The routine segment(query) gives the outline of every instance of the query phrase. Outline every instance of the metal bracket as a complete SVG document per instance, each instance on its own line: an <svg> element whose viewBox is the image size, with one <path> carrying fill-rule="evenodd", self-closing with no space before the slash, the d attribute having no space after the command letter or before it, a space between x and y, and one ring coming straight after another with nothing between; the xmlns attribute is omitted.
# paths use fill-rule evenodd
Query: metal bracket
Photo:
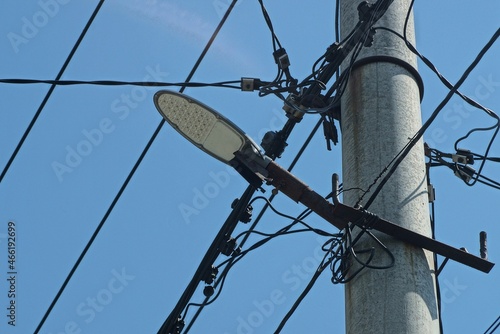
<svg viewBox="0 0 500 334"><path fill-rule="evenodd" d="M317 214L338 228L343 229L347 227L349 223L362 222L364 217L370 213L366 211L354 208L338 202L335 206L325 199L300 180L277 164L271 161L267 167L271 184L277 187L282 192L290 198L305 205ZM484 259L448 245L395 224L379 217L370 227L400 240L421 248L428 250L466 265L481 271L487 273L493 268L494 264Z"/></svg>

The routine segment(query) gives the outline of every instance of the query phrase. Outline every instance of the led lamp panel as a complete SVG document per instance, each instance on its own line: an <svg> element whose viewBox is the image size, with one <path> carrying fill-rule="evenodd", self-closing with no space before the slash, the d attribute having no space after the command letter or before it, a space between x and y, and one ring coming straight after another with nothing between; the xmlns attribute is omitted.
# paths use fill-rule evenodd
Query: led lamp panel
<svg viewBox="0 0 500 334"><path fill-rule="evenodd" d="M158 91L154 97L154 102L156 107L160 113L169 124L191 142L202 150L225 163L227 163L234 158L234 153L241 150L245 145L248 139L242 130L211 108L198 101L180 93L169 91Z"/></svg>

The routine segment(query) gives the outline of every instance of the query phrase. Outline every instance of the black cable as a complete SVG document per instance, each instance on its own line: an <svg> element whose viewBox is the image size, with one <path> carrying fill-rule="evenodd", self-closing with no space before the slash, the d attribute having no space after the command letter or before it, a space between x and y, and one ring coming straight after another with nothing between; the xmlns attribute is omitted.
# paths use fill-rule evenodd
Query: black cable
<svg viewBox="0 0 500 334"><path fill-rule="evenodd" d="M279 232L279 231L274 234L271 234L265 238L260 240L248 248L242 251L237 255L229 259L224 261L215 268L219 269L224 267L223 271L219 276L219 281L218 290L214 297L208 297L201 303L189 303L183 313L182 319L186 318L188 311L188 309L192 306L200 308L207 306L213 303L220 295L222 291L224 283L230 270L237 263L242 260L245 255L254 250L262 246L277 237L292 234L307 232L311 231L308 227L303 229L295 230ZM189 325L183 333L187 334L191 327ZM259 233L261 232L253 231L255 233Z"/></svg>
<svg viewBox="0 0 500 334"><path fill-rule="evenodd" d="M436 294L438 313L440 333L443 334L442 309L441 290L437 271L438 267L437 254L433 252L434 272L434 278L436 286ZM431 231L432 239L436 239L436 226L435 203L433 200L430 205L431 209L430 221L431 225ZM427 181L430 185L430 167L428 164L426 167Z"/></svg>
<svg viewBox="0 0 500 334"><path fill-rule="evenodd" d="M346 255L352 255L361 266L357 271L348 278L344 276L346 266L341 264L340 266L342 273L341 277L337 276L332 277L332 283L345 283L351 280L365 268L380 269L387 269L393 267L395 262L395 257L385 245L369 231L365 228L357 235L354 241L352 241L349 227L345 229L347 238L350 239L350 245L346 247L347 246L342 245L342 239L330 239L331 245L329 249L321 248L325 251L325 255L309 283L280 323L275 333L279 333L296 310L304 298L308 294L319 277L324 270L339 260L345 260ZM378 266L370 265L371 260L374 258L375 250L374 248L358 251L358 253L370 252L369 260L363 261L357 258L356 251L354 251L354 246L364 233L366 233L378 243L391 258L391 264L384 266ZM368 220L367 224L368 226L375 222L378 218L375 216L367 213L367 217L363 217L362 220ZM331 254L330 258L325 262L325 261L329 254ZM338 248L333 252L335 245Z"/></svg>
<svg viewBox="0 0 500 334"><path fill-rule="evenodd" d="M334 105L338 103L347 85L348 75L339 76L340 62L331 57L340 57L342 60L347 57L348 52L354 50L348 68L345 73L350 74L352 67L362 48L365 44L370 35L370 28L380 17L380 9L383 5L383 1L379 1L376 8L368 19L364 21L360 20L347 36L341 41L330 46L325 53L314 63L312 73L307 77L298 85L290 85L287 79L287 88L282 87L280 83L274 82L261 88L259 96L264 96L272 93L282 100L290 108L305 114L313 114L322 113L330 110ZM319 80L319 74L331 72L333 64L326 65L326 63L335 63L335 70L331 74L337 73L338 79L324 96L323 99L329 98L334 91L338 90L334 99L330 102L328 106L321 108L300 108L291 103L280 93L286 91L290 91L290 88L300 88L307 85L315 84L321 89L326 89L325 83ZM321 61L323 66L316 70L316 67ZM352 39L355 34L359 38L353 42ZM316 92L307 94L314 94L315 96Z"/></svg>
<svg viewBox="0 0 500 334"><path fill-rule="evenodd" d="M79 265L90 248L119 199L141 163L159 133L166 120L162 119L130 172L103 217L90 239L77 260L55 297L44 316L42 320L35 331L35 334L39 332L45 321L77 269ZM235 4L236 0L234 0L214 32L189 74L186 80L186 83L190 81L213 42ZM97 7L99 8L105 0L102 0ZM180 88L181 93L184 91L185 87Z"/></svg>
<svg viewBox="0 0 500 334"><path fill-rule="evenodd" d="M437 75L440 80L448 89L452 89L453 85L443 76L432 62L427 58L420 53L412 43L408 40L407 35L407 30L409 22L410 15L414 4L414 0L412 0L409 6L405 20L403 31L403 35L391 29L384 27L377 27L373 29L380 29L388 31L396 35L404 41L409 50L420 58L424 63L427 66ZM473 106L484 111L494 117L493 112L487 108L483 106L476 101L457 90L456 94L461 97L464 101Z"/></svg>
<svg viewBox="0 0 500 334"><path fill-rule="evenodd" d="M258 0L259 4L260 4L264 19L265 19L266 23L267 24L272 36L273 50L277 51L279 47L281 50L282 46L274 31L274 28L272 22L266 9L263 3L263 0Z"/></svg>
<svg viewBox="0 0 500 334"><path fill-rule="evenodd" d="M332 236L332 234L319 229L315 229L303 221L304 217L306 217L313 212L309 209L304 210L304 212L297 217L293 217L289 215L283 213L276 209L271 203L268 199L262 196L257 196L249 203L252 203L257 200L261 200L265 201L269 208L276 214L281 217L289 219L293 221L293 223L289 225L285 228L283 228L283 231L287 231L291 229L294 225L299 224L303 225L309 230L319 235L326 236ZM326 198L331 197L331 193L325 197Z"/></svg>
<svg viewBox="0 0 500 334"><path fill-rule="evenodd" d="M495 114L497 121L496 125L486 128L476 128L471 130L464 136L458 139L455 143L455 149L458 150L458 144L463 140L469 137L473 132L482 131L486 131L490 130L495 129L495 130L488 144L484 154L485 159L481 163L479 168L476 174L478 174L471 183L466 182L467 185L472 186L477 182L481 182L479 178L487 160L488 155L494 141L500 129L500 118Z"/></svg>
<svg viewBox="0 0 500 334"><path fill-rule="evenodd" d="M396 31L392 29L385 27L377 26L372 29L378 30L382 30L387 31L397 36L405 42L410 51L420 58L425 65L433 72L434 72L443 84L443 85L449 89L453 89L453 84L443 75L431 61L417 50L415 46L408 41L405 37ZM480 109L484 111L492 117L496 118L493 111L483 106L479 103L473 99L457 90L456 94L465 101L465 102L474 107Z"/></svg>
<svg viewBox="0 0 500 334"><path fill-rule="evenodd" d="M256 234L264 236L266 237L256 242L247 249L238 252L230 258L217 265L216 268L219 269L225 266L223 271L219 278L220 284L217 293L214 297L208 297L201 303L190 303L187 307L196 306L200 308L204 307L214 302L219 297L229 270L245 256L250 252L262 246L268 242L280 236L281 236L306 232L313 232L323 236L328 236L334 239L340 239L343 234L332 234L321 230L315 229L303 221L303 219L313 212L309 209L305 209L298 217L292 217L281 212L272 206L268 199L262 196L256 196L250 203L250 204L257 200L264 200L276 214L292 221L292 223L271 234L253 230L240 233L235 239L236 240L243 236L250 234ZM293 230L290 229L298 224L305 225L306 228ZM184 333L188 332L191 326L188 326ZM185 310L183 318L187 315L187 309Z"/></svg>
<svg viewBox="0 0 500 334"><path fill-rule="evenodd" d="M367 42L371 35L371 28L376 21L381 17L380 11L384 1L378 1L377 6L373 11L371 16L365 21L360 20L345 38L336 45L336 50L347 47L348 45L353 44L351 58L347 67L340 76L339 73L340 67L335 70L337 80L324 95L325 99L330 98L334 91L336 92L335 97L329 101L328 106L321 108L310 108L307 110L300 109L299 111L308 114L322 113L328 111L340 102L340 99L345 91L351 73L354 65L364 45L367 45ZM362 33L358 40L353 43L351 40L354 35L360 32ZM324 68L321 68L311 75L314 76L321 72ZM321 57L325 57L329 53L333 51L329 50ZM347 51L343 50L341 52L345 53ZM360 30L360 29L368 28L365 30Z"/></svg>
<svg viewBox="0 0 500 334"><path fill-rule="evenodd" d="M14 160L35 123L55 88L53 84L49 89L33 118L18 144L5 167L0 176L0 182L2 181L10 166ZM59 80L62 76L83 39L98 13L105 0L101 0L97 5L83 30L69 54L62 67L55 79ZM62 292L61 290L60 290L46 312L35 330L34 334L38 333L45 322L48 316L55 305ZM67 282L62 285L66 286Z"/></svg>
<svg viewBox="0 0 500 334"><path fill-rule="evenodd" d="M463 168L466 168L462 164L448 162L442 158L445 157L450 157L453 155L440 152L438 149L430 148L429 150L431 154L430 157L430 167L434 167L443 166L447 167L452 170L455 174L459 176L464 173ZM494 180L479 173L479 171L474 171L470 178L474 177L478 182L499 190L500 190L500 183ZM471 185L467 180L462 177L460 177L467 185ZM475 153L471 153L473 156L479 156ZM487 162L487 159L483 160ZM491 159L496 159L495 157Z"/></svg>
<svg viewBox="0 0 500 334"><path fill-rule="evenodd" d="M474 157L474 160L486 160L494 162L500 162L500 157L485 157L476 153L472 153Z"/></svg>
<svg viewBox="0 0 500 334"><path fill-rule="evenodd" d="M335 41L337 41L337 43L340 39L340 0L336 0L335 9Z"/></svg>
<svg viewBox="0 0 500 334"><path fill-rule="evenodd" d="M56 86L57 85L51 85L43 100L39 106L36 112L24 133L10 157L0 176L0 183L1 183L25 141L53 92ZM59 80L62 76L83 39L94 20L105 0L100 0L95 9L81 33L77 40L56 77L56 80Z"/></svg>
<svg viewBox="0 0 500 334"><path fill-rule="evenodd" d="M306 287L301 294L294 303L291 308L287 313L278 326L274 333L280 333L286 323L296 310L302 301L310 291L323 271L328 267L335 257L332 257L325 262L326 259L329 253L333 248L334 246L340 243L333 243L333 241L329 251L326 252L321 262L318 267L313 276Z"/></svg>
<svg viewBox="0 0 500 334"><path fill-rule="evenodd" d="M349 282L352 280L366 268L381 270L388 269L394 266L395 258L392 252L372 233L367 229L378 221L378 217L367 212L360 220L359 222L364 221L364 228L361 229L353 240L351 231L353 224L345 229L345 245L342 247L341 254L332 264L332 284L344 284ZM374 265L370 264L374 258L376 249L374 247L358 250L353 249L365 233L376 242L389 257L392 261L386 265ZM346 276L352 265L350 260L351 256L360 266L356 271L350 273L349 277ZM368 259L362 261L357 255L365 253L369 253ZM338 268L334 268L337 263L339 264Z"/></svg>
<svg viewBox="0 0 500 334"><path fill-rule="evenodd" d="M500 128L500 118L491 110L483 106L474 100L457 90L456 94L469 104L485 112L490 116L496 119L497 121L495 125L487 128L477 128L470 131L464 136L457 140L454 145L455 149L458 150L458 146L461 141L469 137L473 132L482 131L486 131L496 129L489 142L484 156L487 157L487 156ZM410 14L414 4L414 0L412 0L409 7L405 20L403 31L403 36L391 29L380 27L378 28L386 30L394 34L403 39L408 48L422 60L438 77L441 81L448 89L452 89L453 85L440 73L432 62L425 57L411 44L407 38L407 30ZM466 182L470 186L474 185L477 182L481 182L479 179L481 172L485 165L485 161L483 161L480 166L477 175L472 183Z"/></svg>
<svg viewBox="0 0 500 334"><path fill-rule="evenodd" d="M493 334L500 326L500 315L488 328L484 333L485 334Z"/></svg>
<svg viewBox="0 0 500 334"><path fill-rule="evenodd" d="M0 79L0 83L15 84L50 84L56 86L85 85L117 86L126 85L156 87L168 87L172 86L183 87L219 87L241 89L241 85L231 85L234 84L240 84L241 80L226 81L222 82L210 83L186 82L180 83L156 82L146 81L125 81L103 80L84 81L82 80L60 80L24 79Z"/></svg>
<svg viewBox="0 0 500 334"><path fill-rule="evenodd" d="M275 33L272 21L264 5L263 0L258 0L264 18L271 34L273 49L273 57L278 67L278 72L274 81L269 85L261 89L259 96L263 96L272 92L276 95L281 98L278 91L270 91L269 88L276 87L280 90L286 91L291 93L293 92L297 92L297 80L292 77L289 70L290 62L286 50L282 46L276 34ZM287 80L282 80L284 74ZM284 82L285 87L281 87ZM267 93L265 90L267 87Z"/></svg>
<svg viewBox="0 0 500 334"><path fill-rule="evenodd" d="M364 206L366 210L368 209L384 186L413 147L415 145L435 119L439 113L449 101L456 92L460 86L464 83L468 76L500 35L500 30L499 28L488 42L480 51L474 60L465 71L457 82L442 101L437 107L429 118L422 127L404 147L397 156L397 158L384 178L377 187Z"/></svg>
<svg viewBox="0 0 500 334"><path fill-rule="evenodd" d="M483 111L496 120L496 124L492 126L484 128L476 128L471 130L464 136L458 139L457 140L454 145L455 149L458 150L459 143L469 137L473 132L495 130L487 146L485 154L487 156L496 137L500 128L500 118L491 110L483 106L471 98L457 90L456 94L462 98L468 104ZM373 29L386 30L396 35L400 38L404 40L409 49L421 59L438 77L441 81L448 89L452 89L453 85L441 74L433 63L419 52L406 38L406 22L405 25L404 36L391 29L383 27L377 27ZM484 167L485 162L482 162L478 172L472 183L467 182L468 186L473 186L476 182L480 182L479 177ZM408 21L408 14L406 19Z"/></svg>

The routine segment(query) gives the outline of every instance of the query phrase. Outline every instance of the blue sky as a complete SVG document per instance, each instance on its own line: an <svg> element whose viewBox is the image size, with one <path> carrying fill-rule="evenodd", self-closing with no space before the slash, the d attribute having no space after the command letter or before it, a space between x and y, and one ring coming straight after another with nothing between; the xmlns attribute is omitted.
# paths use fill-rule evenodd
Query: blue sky
<svg viewBox="0 0 500 334"><path fill-rule="evenodd" d="M34 331L161 119L151 100L157 89L128 86L57 86L0 186L0 310L0 333L29 333ZM220 162L201 152L165 125L124 192L43 327L41 333L155 333L171 311L230 210L230 204L246 188L245 180ZM62 77L67 79L183 82L230 1L107 0ZM191 333L243 333L272 333L310 279L312 269L318 262L318 247L323 240L310 233L278 238L249 254L231 270L219 299L202 312ZM4 0L0 6L0 78L54 79L93 11L99 1L44 0L16 2ZM498 27L499 2L492 1L417 1L415 9L417 48L432 61L451 82L455 82ZM439 240L478 254L480 230L488 231L489 257L496 263L500 255L500 230L498 216L499 191L480 185L468 187L445 168L432 169L431 180L436 189L436 233ZM272 54L271 37L256 1L244 0L237 5L192 80L208 82L239 80L243 75L272 81L276 72ZM482 333L500 313L500 274L496 266L488 275L450 261L441 274L443 324L446 333ZM282 1L265 1L277 35L290 56L292 76L301 79L308 75L314 62L334 40L334 1L316 0L294 4ZM218 110L259 142L266 130L279 130L286 120L278 98L220 88L188 88L185 93ZM344 329L344 287L332 284L326 271L286 325L284 333L342 333ZM50 86L46 85L0 85L0 167L4 167ZM444 152L452 152L455 140L474 127L492 125L492 120L466 106L455 96L423 138ZM332 172L341 173L340 144L328 153L322 134L318 133L293 172L319 193L328 194ZM500 45L496 43L469 77L461 91L497 112L500 108ZM16 327L8 326L7 238L9 220L16 223ZM426 86L421 112L425 120L448 91L422 63L418 65ZM288 166L316 122L316 116L310 115L297 126L279 163ZM259 225L260 230L273 232L290 222L268 211ZM294 216L304 208L280 195L274 203L279 210ZM482 154L489 134L478 134L465 143L465 147ZM483 173L499 181L499 166L490 162ZM331 228L314 214L306 222L322 229ZM491 156L500 156L498 141L492 145ZM254 204L254 218L262 205L261 201ZM193 301L202 301L202 293L198 290ZM248 227L240 224L237 233Z"/></svg>

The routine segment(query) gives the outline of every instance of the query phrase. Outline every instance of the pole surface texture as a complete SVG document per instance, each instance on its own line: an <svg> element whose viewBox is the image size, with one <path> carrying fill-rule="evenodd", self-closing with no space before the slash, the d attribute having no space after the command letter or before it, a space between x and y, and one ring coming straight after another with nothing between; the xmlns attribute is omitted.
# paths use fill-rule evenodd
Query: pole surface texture
<svg viewBox="0 0 500 334"><path fill-rule="evenodd" d="M363 193L360 189L366 190L421 126L420 95L416 69L416 58L396 35L384 30L376 30L372 47L365 47L356 61L362 61L353 67L345 94L342 98L342 116L341 120L343 160L343 200L346 205L354 206ZM346 321L346 334L385 333L439 333L439 324L432 253L396 240L382 233L372 233L394 254L394 265L387 269L366 268L345 285ZM404 160L368 209L381 217L426 236L431 236L423 143L419 142ZM366 234L355 245L356 257L350 256L351 267L347 277L365 262L372 266L382 267L391 265L391 255ZM374 25L390 28L402 34L410 0L393 1L385 15ZM350 32L358 20L358 0L341 0L341 40ZM408 40L414 44L413 15L411 14L407 31ZM360 204L364 205L371 194L367 192ZM343 66L344 71L351 58L349 56ZM353 229L353 239L359 229Z"/></svg>

